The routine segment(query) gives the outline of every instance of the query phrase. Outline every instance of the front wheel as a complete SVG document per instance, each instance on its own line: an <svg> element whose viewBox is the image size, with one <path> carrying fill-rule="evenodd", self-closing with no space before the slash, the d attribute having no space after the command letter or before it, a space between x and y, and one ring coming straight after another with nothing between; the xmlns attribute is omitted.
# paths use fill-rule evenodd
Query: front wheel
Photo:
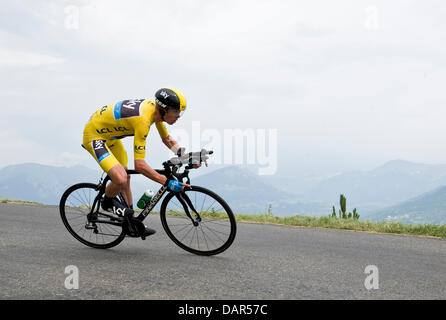
<svg viewBox="0 0 446 320"><path fill-rule="evenodd" d="M160 213L161 222L167 234L177 245L185 250L198 255L204 255L208 256L218 254L230 247L234 240L236 235L236 221L231 209L225 201L219 196L213 192L202 187L193 186L186 189L181 193L169 193L164 200L161 206Z"/></svg>

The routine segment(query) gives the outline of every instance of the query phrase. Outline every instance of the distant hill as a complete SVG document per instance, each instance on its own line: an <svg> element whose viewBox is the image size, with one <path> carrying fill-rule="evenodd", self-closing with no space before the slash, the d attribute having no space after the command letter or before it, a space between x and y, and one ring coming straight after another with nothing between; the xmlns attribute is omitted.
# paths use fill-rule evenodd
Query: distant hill
<svg viewBox="0 0 446 320"><path fill-rule="evenodd" d="M224 198L236 213L267 213L270 205L273 214L281 216L299 215L322 216L329 215L333 204L339 209L339 196L342 192L347 198L347 210L351 212L356 206L361 220L388 220L403 221L412 223L439 222L445 221L443 212L446 211L446 205L443 200L446 196L446 178L446 166L418 164L398 160L389 162L371 171L345 173L323 181L306 198L301 198L289 192L277 189L261 176L254 174L250 171L236 166L228 166L197 177L192 177L192 184L199 185L212 190ZM79 182L88 182L97 183L102 173L82 166L66 167L59 167L28 163L0 168L0 198L35 201L47 204L58 204L62 193L70 186ZM142 176L132 176L132 189L135 204L146 188L151 187L155 192L160 188L158 184ZM290 186L284 185L283 190Z"/></svg>
<svg viewBox="0 0 446 320"><path fill-rule="evenodd" d="M393 205L417 196L446 184L446 165L435 165L421 164L400 160L394 160L370 171L359 171L344 173L322 181L307 195L316 201L326 201L337 204L341 193L345 194L351 205L366 208L378 209Z"/></svg>
<svg viewBox="0 0 446 320"><path fill-rule="evenodd" d="M308 215L314 215L327 214L330 210L330 206L315 202L309 202L299 201L294 194L279 190L256 175L247 170L242 169L236 166L229 166L198 177L192 180L192 184L203 186L214 191L225 199L230 205L233 210L239 213L267 213L269 205L272 205L272 212L276 215L293 215L297 214Z"/></svg>
<svg viewBox="0 0 446 320"><path fill-rule="evenodd" d="M313 215L326 214L331 208L327 205L323 205L319 203L303 202L297 200L295 195L278 190L247 170L233 166L219 169L192 179L192 184L199 185L212 190L224 198L236 213L268 213L268 207L272 204L272 212L276 215L286 215L301 214ZM0 198L5 198L40 202L46 204L58 204L63 193L68 187L76 183L83 182L97 183L102 173L82 166L66 167L58 167L29 163L7 166L0 170ZM146 188L150 187L156 192L160 186L142 176L132 176L132 189L135 204Z"/></svg>
<svg viewBox="0 0 446 320"><path fill-rule="evenodd" d="M368 216L368 220L381 221L388 221L401 222L413 224L424 224L429 223L446 224L446 186L443 186L436 189L409 200L388 208L380 210Z"/></svg>
<svg viewBox="0 0 446 320"><path fill-rule="evenodd" d="M37 164L35 163L25 163L23 164L13 165L0 169L0 198L2 198L40 202L46 204L55 205L59 204L60 199L64 191L72 185L82 182L98 183L103 172L99 170L94 170L80 165L69 167L61 167ZM154 189L158 187L156 183L148 180L147 178L138 175L132 176L131 185L135 204L146 189L150 187Z"/></svg>
<svg viewBox="0 0 446 320"><path fill-rule="evenodd" d="M31 201L35 201L47 204L58 204L63 193L69 186L79 182L98 182L101 173L83 166L63 167L59 167L44 165L33 163L25 163L23 164L13 165L0 169L0 197L5 198Z"/></svg>

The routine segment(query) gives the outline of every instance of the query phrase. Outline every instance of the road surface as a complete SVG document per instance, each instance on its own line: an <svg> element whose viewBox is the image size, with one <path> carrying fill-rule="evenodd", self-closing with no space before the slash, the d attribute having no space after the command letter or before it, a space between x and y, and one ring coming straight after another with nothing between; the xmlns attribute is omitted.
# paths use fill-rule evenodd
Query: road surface
<svg viewBox="0 0 446 320"><path fill-rule="evenodd" d="M184 299L188 300L211 299L383 299L446 299L446 241L432 238L392 235L336 230L239 223L237 237L232 247L218 256L204 257L191 254L176 246L165 234L157 215L149 216L146 222L159 232L145 240L128 238L115 248L104 250L90 248L80 243L69 234L62 223L57 206L48 206L6 203L0 205L0 299ZM66 279L74 275L68 266L76 266L79 276L79 289L66 289Z"/></svg>

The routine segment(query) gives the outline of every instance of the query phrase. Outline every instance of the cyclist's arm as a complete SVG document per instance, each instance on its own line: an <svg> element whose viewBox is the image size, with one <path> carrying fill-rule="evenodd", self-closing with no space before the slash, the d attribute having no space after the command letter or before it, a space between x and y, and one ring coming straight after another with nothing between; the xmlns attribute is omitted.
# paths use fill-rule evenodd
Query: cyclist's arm
<svg viewBox="0 0 446 320"><path fill-rule="evenodd" d="M157 172L149 166L145 160L146 150L146 139L149 132L149 127L139 126L135 128L134 143L134 167L136 171L142 174L148 178L159 183L163 184L166 182L167 178Z"/></svg>
<svg viewBox="0 0 446 320"><path fill-rule="evenodd" d="M162 140L162 141L170 151L171 150L175 155L180 147L179 145L172 136L170 136L163 122L161 121L155 123L157 129Z"/></svg>
<svg viewBox="0 0 446 320"><path fill-rule="evenodd" d="M180 147L178 143L172 136L168 135L167 137L163 138L162 137L162 142L167 146L165 147L169 148L175 155Z"/></svg>
<svg viewBox="0 0 446 320"><path fill-rule="evenodd" d="M138 173L139 172L148 178L159 183L164 185L166 183L167 179L166 177L160 174L150 167L144 159L135 159L134 161L135 169Z"/></svg>
<svg viewBox="0 0 446 320"><path fill-rule="evenodd" d="M163 143L174 153L176 154L180 146L177 141L173 139L169 134L166 138L162 138ZM199 163L193 165L194 168L198 168L201 167L201 164Z"/></svg>

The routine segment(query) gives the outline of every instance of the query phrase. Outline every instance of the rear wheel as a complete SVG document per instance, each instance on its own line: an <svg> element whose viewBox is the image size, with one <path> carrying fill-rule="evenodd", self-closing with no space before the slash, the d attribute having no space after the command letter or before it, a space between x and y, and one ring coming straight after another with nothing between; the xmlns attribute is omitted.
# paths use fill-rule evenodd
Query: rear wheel
<svg viewBox="0 0 446 320"><path fill-rule="evenodd" d="M59 206L61 218L65 226L74 237L82 243L90 247L104 249L116 246L126 238L119 217L109 213L103 212L98 207L97 199L98 194L97 185L89 183L80 183L73 186L66 190L61 199Z"/></svg>
<svg viewBox="0 0 446 320"><path fill-rule="evenodd" d="M184 190L185 197L183 197L192 219L188 216L180 199L177 198L178 194L172 192L168 194L161 205L160 216L163 227L170 238L179 246L185 250L198 255L206 255L208 256L218 254L226 250L233 243L236 233L236 221L231 209L223 199L213 192L207 189L197 186L193 186ZM190 200L188 205L186 199ZM191 208L195 208L195 213Z"/></svg>

